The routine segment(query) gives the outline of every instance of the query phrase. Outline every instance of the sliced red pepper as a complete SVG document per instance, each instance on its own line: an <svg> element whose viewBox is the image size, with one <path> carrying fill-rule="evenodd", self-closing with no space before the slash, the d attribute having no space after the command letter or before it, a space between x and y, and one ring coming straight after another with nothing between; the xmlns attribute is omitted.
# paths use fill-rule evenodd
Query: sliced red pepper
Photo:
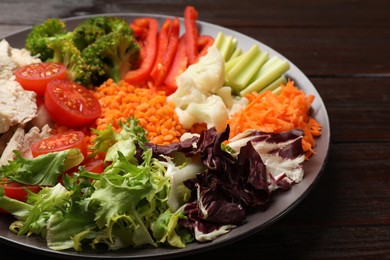
<svg viewBox="0 0 390 260"><path fill-rule="evenodd" d="M186 52L186 43L185 38L183 35L180 39L174 59L170 69L169 70L166 77L164 81L164 84L170 87L171 91L170 95L173 92L177 89L176 78L186 70L188 66L188 58ZM168 92L167 95L169 95Z"/></svg>
<svg viewBox="0 0 390 260"><path fill-rule="evenodd" d="M206 35L200 35L198 38L198 55L197 59L198 59L203 56L207 54L208 48L214 43L214 39L212 36Z"/></svg>
<svg viewBox="0 0 390 260"><path fill-rule="evenodd" d="M152 78L161 68L162 64L164 60L164 54L167 48L169 41L169 32L171 24L171 19L167 18L160 29L157 39L157 51L156 58L151 72Z"/></svg>
<svg viewBox="0 0 390 260"><path fill-rule="evenodd" d="M158 87L162 85L164 80L173 61L177 48L179 40L180 23L177 17L173 19L173 21L169 18L166 19L159 33L158 38L158 45L157 56L153 68L151 72L151 76L154 81L154 85Z"/></svg>
<svg viewBox="0 0 390 260"><path fill-rule="evenodd" d="M146 39L147 34L148 32L148 28L142 24L137 24L133 22L133 23L129 25L131 28L133 32L134 36L137 40L144 39L142 40Z"/></svg>
<svg viewBox="0 0 390 260"><path fill-rule="evenodd" d="M141 62L139 68L134 70L131 70L125 75L124 80L131 84L139 84L144 82L149 79L150 72L154 63L156 55L157 44L158 24L157 20L153 18L141 18L133 20L134 25L130 25L132 28L136 28L136 32L138 32L140 38L138 41L141 45ZM140 33L144 31L140 28L145 28L147 33Z"/></svg>
<svg viewBox="0 0 390 260"><path fill-rule="evenodd" d="M197 61L198 53L198 30L196 22L198 16L198 12L196 10L193 6L188 6L185 8L184 15L184 20L185 30L186 30L185 34L187 49L187 54L189 61L189 66Z"/></svg>

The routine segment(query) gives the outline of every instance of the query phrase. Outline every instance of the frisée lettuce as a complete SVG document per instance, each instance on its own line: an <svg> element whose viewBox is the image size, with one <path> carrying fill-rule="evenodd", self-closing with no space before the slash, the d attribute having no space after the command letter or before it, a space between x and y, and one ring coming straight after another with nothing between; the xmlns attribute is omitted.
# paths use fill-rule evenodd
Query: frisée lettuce
<svg viewBox="0 0 390 260"><path fill-rule="evenodd" d="M104 131L97 131L94 149L106 155L105 159L106 167L101 174L89 172L81 165L73 176L63 175L63 184L47 184L38 194L30 193L26 203L8 198L0 188L0 207L5 209L18 219L11 224L10 229L20 235L38 235L46 238L48 247L54 250L74 249L79 252L87 245L94 248L103 246L111 250L129 247L137 248L147 246L156 247L163 245L180 248L193 241L204 242L212 240L243 224L248 213L259 208L265 207L270 203L273 190L290 188L293 182L299 182L303 173L302 166L304 155L301 145L303 133L299 130L270 134L254 131L245 133L227 142L230 130L229 124L224 131L218 132L215 127L176 143L165 145L150 144L145 137L145 130L137 124L137 119L129 118L122 126L121 132L117 133L109 126ZM20 157L6 168L8 177L13 177L12 172L24 172L14 176L18 181L40 179L30 176L37 164L41 164L43 157L27 160ZM74 152L70 150L50 155L64 158L57 161L59 170L52 166L54 172L63 171L67 156Z"/></svg>
<svg viewBox="0 0 390 260"><path fill-rule="evenodd" d="M165 176L166 168L158 159L152 157L152 150L143 146L142 142L144 134L143 128L133 127L134 119L129 119L120 134L105 132L104 136L109 139L115 134L116 145L107 150L107 154L111 154L115 150L116 156L109 155L109 164L102 174L96 174L86 171L82 166L72 177L64 175L64 185L58 184L45 187L37 194L30 194L26 203L7 198L2 191L0 195L0 208L4 208L14 215L17 219L9 228L20 235L39 235L47 239L48 247L55 250L62 250L73 248L80 252L87 243L93 248L103 245L112 251L129 246L136 247L148 245L155 247L163 243L177 247L184 247L186 242L192 241L189 232L179 230L178 225L179 220L186 218L182 212L171 212L167 203L170 188L170 176ZM21 164L20 167L28 167Z"/></svg>

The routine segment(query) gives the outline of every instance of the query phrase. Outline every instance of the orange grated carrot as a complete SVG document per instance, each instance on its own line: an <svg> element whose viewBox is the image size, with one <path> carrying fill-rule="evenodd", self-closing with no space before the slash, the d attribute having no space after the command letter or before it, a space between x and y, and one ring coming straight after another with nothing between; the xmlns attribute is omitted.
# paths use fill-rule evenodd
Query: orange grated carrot
<svg viewBox="0 0 390 260"><path fill-rule="evenodd" d="M300 90L294 85L294 81L289 80L286 84L282 86L282 92L278 95L271 91L267 91L260 93L250 93L245 96L251 103L243 110L234 114L228 122L231 130L229 139L242 132L250 129L254 129L266 132L280 132L287 131L298 128L304 130L304 136L302 142L302 146L307 159L315 152L314 149L316 145L315 137L321 136L321 124L314 119L310 117L310 111L311 105L314 99L313 95L306 96L304 92Z"/></svg>
<svg viewBox="0 0 390 260"><path fill-rule="evenodd" d="M95 121L96 129L101 130L105 129L110 123L115 131L120 131L119 121L123 122L132 116L139 120L139 125L143 127L147 132L148 137L151 143L158 144L168 144L179 141L181 136L185 131L181 125L174 109L174 103L167 103L165 92L156 92L148 88L138 87L131 85L124 81L115 83L111 78L94 90L94 94L101 104L102 110L101 116ZM93 140L93 134L90 139Z"/></svg>

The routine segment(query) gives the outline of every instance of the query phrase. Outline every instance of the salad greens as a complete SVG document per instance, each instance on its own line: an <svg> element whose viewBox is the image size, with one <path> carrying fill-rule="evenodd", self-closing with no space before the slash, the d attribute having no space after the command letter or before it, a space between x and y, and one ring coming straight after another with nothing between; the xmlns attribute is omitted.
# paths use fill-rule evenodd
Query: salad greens
<svg viewBox="0 0 390 260"><path fill-rule="evenodd" d="M29 192L28 199L25 203L12 199L4 195L4 190L0 188L0 207L13 214L16 219L10 226L10 230L20 235L38 235L46 238L48 247L54 250L74 249L79 252L87 245L93 248L103 246L111 250L128 247L157 246L163 245L180 248L195 240L201 242L210 241L244 223L247 213L270 203L271 193L277 189L288 189L296 179L296 174L301 168L304 156L301 143L303 132L297 130L276 134L267 134L259 132L249 132L235 137L231 147L227 142L230 130L228 125L223 132L217 132L215 126L198 135L192 136L180 142L167 145L156 145L148 142L143 128L138 125L138 121L133 117L121 123L122 129L118 134L109 126L103 131L95 130L98 135L94 148L105 154L106 169L100 174L89 172L81 166L72 175L63 175L63 184L54 181L64 172L82 160L82 156L78 149L74 149L42 155L33 159L26 159L18 155L16 160L8 165L0 168L1 176L17 180L23 183L32 183L44 186L39 193ZM273 167L282 159L288 159L281 170Z"/></svg>
<svg viewBox="0 0 390 260"><path fill-rule="evenodd" d="M74 167L79 165L85 158L79 149L74 148L68 150L50 153L41 155L33 159L23 158L19 151L15 151L16 158L7 164L0 167L0 178L8 178L24 184L47 186L53 186L58 182L58 178L61 174Z"/></svg>
<svg viewBox="0 0 390 260"><path fill-rule="evenodd" d="M170 177L165 176L166 169L160 161L152 157L152 150L144 148L145 135L143 129L135 125L134 120L130 119L124 126L122 132L115 135L115 145L108 149L106 160L109 164L101 175L88 172L82 167L75 173L74 177L64 176L64 185L51 183L36 194L30 193L26 203L5 197L3 191L0 195L0 206L14 215L18 220L11 225L11 229L21 235L25 234L30 235L35 234L45 237L49 248L56 250L62 250L70 248L80 251L83 245L88 244L94 248L102 243L112 250L130 246L136 247L148 244L154 246L163 243L167 243L177 247L184 247L185 243L189 241L187 232L176 233L177 226L180 219L186 218L182 212L171 212L167 203L170 187ZM41 164L43 155L34 159L26 160L18 159L18 164L14 163L12 169L16 173L21 172L29 174L18 176L17 180L31 183L30 179L43 179L38 177L46 172L33 171ZM46 157L71 153L72 149L62 152L45 155ZM56 165L63 170L64 160L60 161L53 160ZM140 161L135 157L137 150L141 150L142 156ZM11 169L7 167L8 177L14 177L11 173ZM113 137L108 134L106 129L105 136L109 139ZM44 182L33 182L40 184Z"/></svg>

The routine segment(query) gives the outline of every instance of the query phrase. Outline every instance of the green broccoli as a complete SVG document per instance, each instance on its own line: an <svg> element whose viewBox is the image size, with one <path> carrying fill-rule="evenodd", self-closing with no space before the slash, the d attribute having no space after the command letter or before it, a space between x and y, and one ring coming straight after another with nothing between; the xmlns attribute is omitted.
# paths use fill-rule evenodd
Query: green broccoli
<svg viewBox="0 0 390 260"><path fill-rule="evenodd" d="M56 18L47 19L44 23L34 26L31 32L26 39L26 49L30 50L32 54L40 54L41 61L55 61L65 64L67 67L68 78L78 82L87 87L98 86L109 78L113 78L117 83L126 72L139 61L140 48L138 44L133 38L133 33L128 23L124 19L117 17L101 16L99 17L92 17L87 19L76 27L73 31L67 31L65 23Z"/></svg>
<svg viewBox="0 0 390 260"><path fill-rule="evenodd" d="M129 27L128 27L107 34L98 38L95 42L87 46L82 52L82 56L87 64L91 64L92 74L92 82L96 84L101 83L103 79L111 78L116 82L123 78L124 74L132 68L137 62L139 55L139 48L135 41L134 41L131 33Z"/></svg>
<svg viewBox="0 0 390 260"><path fill-rule="evenodd" d="M33 55L40 55L40 60L46 60L53 57L53 51L47 46L49 42L58 37L67 37L68 32L66 26L64 22L57 18L50 18L45 20L42 24L38 24L32 27L32 28L26 39L25 46L31 53Z"/></svg>
<svg viewBox="0 0 390 260"><path fill-rule="evenodd" d="M89 86L92 84L91 77L91 73L90 66L86 63L82 57L79 49L75 46L71 40L67 39L57 39L51 41L48 46L53 52L53 57L47 61L49 61L61 63L66 65L67 69L67 77L85 86Z"/></svg>
<svg viewBox="0 0 390 260"><path fill-rule="evenodd" d="M95 17L86 19L83 23L79 24L73 31L73 41L77 48L82 51L89 45L96 41L96 39L107 34L112 31L108 22L108 18L103 16L101 17Z"/></svg>

